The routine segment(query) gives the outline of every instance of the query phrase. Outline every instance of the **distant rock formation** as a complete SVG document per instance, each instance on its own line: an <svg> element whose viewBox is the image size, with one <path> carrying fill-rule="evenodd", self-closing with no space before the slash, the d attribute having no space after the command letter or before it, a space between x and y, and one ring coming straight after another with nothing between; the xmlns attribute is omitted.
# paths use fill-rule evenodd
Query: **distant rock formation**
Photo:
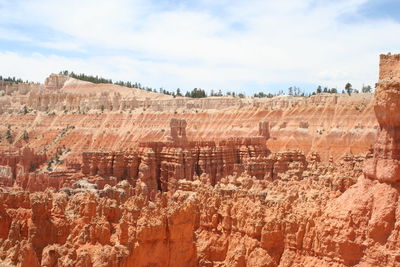
<svg viewBox="0 0 400 267"><path fill-rule="evenodd" d="M177 144L184 144L187 142L186 129L187 123L185 119L181 119L173 118L170 121L170 138L169 136L170 141L171 141Z"/></svg>
<svg viewBox="0 0 400 267"><path fill-rule="evenodd" d="M69 78L68 76L53 74L50 75L50 76L45 79L45 83L44 85L46 89L52 90L56 90L61 89Z"/></svg>
<svg viewBox="0 0 400 267"><path fill-rule="evenodd" d="M5 185L12 186L18 175L29 174L27 173L32 172L38 168L42 163L46 162L47 158L46 154L36 154L33 149L27 148L22 149L17 149L6 151L0 151L0 185Z"/></svg>
<svg viewBox="0 0 400 267"><path fill-rule="evenodd" d="M270 137L270 126L268 121L260 121L259 126L259 136L262 136L266 138L267 139L271 138Z"/></svg>
<svg viewBox="0 0 400 267"><path fill-rule="evenodd" d="M82 157L82 171L84 175L114 176L120 178L140 179L153 191L159 190L168 192L171 179L178 180L184 179L193 180L194 175L209 174L209 184L214 185L222 178L232 174L246 172L250 175L253 175L262 180L266 174L272 179L272 160L267 159L270 153L266 146L266 141L269 137L269 122L260 122L260 130L259 134L263 136L229 138L218 143L214 141L202 141L188 140L186 134L187 123L185 119L171 118L170 123L170 134L165 142L140 142L138 151L125 153L117 152L83 152Z"/></svg>

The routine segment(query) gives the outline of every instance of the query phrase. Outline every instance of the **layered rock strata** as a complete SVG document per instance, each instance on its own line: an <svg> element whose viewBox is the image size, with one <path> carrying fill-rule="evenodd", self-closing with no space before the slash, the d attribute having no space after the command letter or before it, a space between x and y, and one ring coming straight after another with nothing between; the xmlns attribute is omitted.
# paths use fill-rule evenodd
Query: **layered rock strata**
<svg viewBox="0 0 400 267"><path fill-rule="evenodd" d="M400 93L400 55L381 55L380 60L380 70L378 86L375 95L374 108L376 116L380 126L377 140L374 146L373 158L369 159L365 167L365 175L371 178L386 182L396 182L400 181Z"/></svg>
<svg viewBox="0 0 400 267"><path fill-rule="evenodd" d="M94 84L69 78L65 82L61 76L52 75L45 84L32 89L26 94L15 92L10 95L0 96L0 119L3 123L0 127L0 143L10 142L4 138L10 125L16 137L12 142L16 146L23 147L28 144L37 151L46 150L53 154L59 147L66 146L74 151L67 156L67 160L76 160L82 152L98 150L107 151L124 151L136 148L140 140L165 140L169 122L172 117L184 118L188 124L187 131L192 140L209 140L211 135L215 141L237 136L249 137L259 135L259 121L268 121L270 137L267 141L268 148L274 152L299 149L306 154L316 150L323 160L328 160L331 155L337 160L347 153L358 154L366 152L375 138L378 125L373 111L372 94L354 94L350 97L346 94L319 94L309 97L282 96L270 98L249 98L215 97L200 99L168 96L142 90L107 84ZM75 127L63 135L63 128ZM29 139L21 139L25 132L29 134Z"/></svg>
<svg viewBox="0 0 400 267"><path fill-rule="evenodd" d="M44 87L47 89L53 90L57 90L62 88L67 80L69 79L68 77L63 75L51 74L50 76L45 79Z"/></svg>
<svg viewBox="0 0 400 267"><path fill-rule="evenodd" d="M28 141L16 140L14 146L23 146L25 142L48 151L72 151L62 155L66 162L46 173L44 163L34 172L17 174L13 187L0 187L0 265L11 266L159 266L243 267L330 266L336 267L400 266L400 194L396 171L398 167L397 128L397 79L400 75L400 56L381 56L381 76L374 106L379 123L377 143L370 153L368 147L374 142L374 122L370 118L373 105L355 99L320 95L308 99L306 104L293 97L290 102L277 101L270 107L242 108L235 113L151 114L94 114L77 116L3 116L4 122L15 133L30 128ZM0 170L0 176L12 173L12 160L5 160ZM103 152L85 152L95 148ZM66 89L67 81L59 91ZM8 129L2 126L0 134ZM331 147L333 153L324 153Z"/></svg>
<svg viewBox="0 0 400 267"><path fill-rule="evenodd" d="M151 191L169 191L169 180L193 180L194 176L209 174L209 183L214 185L223 177L236 173L246 172L250 175L254 175L258 179L263 179L267 175L271 180L280 172L278 168L273 172L274 162L281 159L269 159L270 152L266 146L266 141L269 136L269 122L260 122L259 134L264 136L230 138L219 142L211 141L189 141L186 135L187 122L183 119L172 118L170 122L170 133L165 142L141 142L137 151L125 153L117 152L86 152L82 154L82 174L87 175L113 176L121 178L141 179ZM286 161L296 160L289 156Z"/></svg>
<svg viewBox="0 0 400 267"><path fill-rule="evenodd" d="M5 264L19 263L23 266L71 266L81 265L110 266L272 266L312 266L317 263L323 266L348 266L355 263L395 264L397 258L390 256L382 260L379 253L366 254L365 246L360 239L350 243L339 229L337 239L333 238L328 230L335 218L336 206L346 205L348 197L355 198L351 207L347 207L356 216L360 209L353 206L364 195L377 198L364 190L372 183L363 182L352 190L348 189L356 181L350 171L356 166L354 158L348 157L338 164L332 163L329 169L314 156L315 164L310 164L299 177L295 166L289 166L284 178L271 181L265 179L259 180L247 175L228 175L211 187L205 174L193 180L175 180L168 193L161 193L152 197L146 184L138 180L134 187L124 180L113 186L106 185L103 189L96 189L96 185L83 180L56 193L49 191L31 194L21 191L4 191L0 193L1 227L0 236L0 260ZM385 214L373 211L374 220L381 220ZM349 177L338 177L339 173L348 173ZM367 229L363 225L356 234ZM380 238L372 233L370 238ZM351 183L342 184L348 178ZM328 202L330 208L324 208Z"/></svg>
<svg viewBox="0 0 400 267"><path fill-rule="evenodd" d="M18 175L23 175L32 172L38 168L42 164L46 162L47 158L46 154L36 154L33 149L27 148L22 149L12 150L0 152L0 185L12 186Z"/></svg>

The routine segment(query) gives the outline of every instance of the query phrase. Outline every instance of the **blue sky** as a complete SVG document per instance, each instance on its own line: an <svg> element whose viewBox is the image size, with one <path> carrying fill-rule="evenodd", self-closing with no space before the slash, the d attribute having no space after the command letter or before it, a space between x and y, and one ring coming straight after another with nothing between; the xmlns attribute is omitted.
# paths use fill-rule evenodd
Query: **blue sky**
<svg viewBox="0 0 400 267"><path fill-rule="evenodd" d="M0 74L4 76L15 76L35 81L42 81L51 73L66 69L121 80L137 81L156 88L177 89L191 89L197 87L216 90L244 92L249 95L259 91L270 92L285 90L290 86L298 86L311 92L318 85L341 88L349 81L358 89L363 84L375 84L377 77L379 54L388 52L397 53L400 47L400 0L252 0L245 1L209 0L189 1L169 0L150 1L138 0L97 0L77 1L38 0L24 1L0 0Z"/></svg>

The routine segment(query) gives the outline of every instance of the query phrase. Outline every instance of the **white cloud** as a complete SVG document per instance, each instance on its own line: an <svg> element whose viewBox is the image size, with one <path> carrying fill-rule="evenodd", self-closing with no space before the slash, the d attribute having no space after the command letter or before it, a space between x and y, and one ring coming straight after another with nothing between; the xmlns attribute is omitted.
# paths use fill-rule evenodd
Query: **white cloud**
<svg viewBox="0 0 400 267"><path fill-rule="evenodd" d="M379 53L393 51L400 46L400 24L396 21L359 18L359 9L368 0L339 0L233 1L218 2L206 0L198 1L192 5L182 3L175 6L141 0L131 1L124 0L108 1L61 1L37 0L33 1L0 2L0 12L5 15L0 18L0 30L9 32L13 40L34 44L39 47L83 53L85 58L71 57L61 52L56 55L48 54L34 55L9 48L0 53L0 69L3 73L41 81L47 73L67 69L102 75L106 77L139 81L154 87L181 88L191 88L195 87L237 90L251 86L261 86L272 83L309 83L342 87L348 80L358 87L362 84L374 84L377 78ZM51 29L47 37L35 36L35 32L20 32L7 25L27 25L39 29ZM12 6L15 12L3 12Z"/></svg>
<svg viewBox="0 0 400 267"><path fill-rule="evenodd" d="M26 36L21 35L17 33L17 32L0 26L0 40L13 41L17 41L28 42L32 41L31 39Z"/></svg>

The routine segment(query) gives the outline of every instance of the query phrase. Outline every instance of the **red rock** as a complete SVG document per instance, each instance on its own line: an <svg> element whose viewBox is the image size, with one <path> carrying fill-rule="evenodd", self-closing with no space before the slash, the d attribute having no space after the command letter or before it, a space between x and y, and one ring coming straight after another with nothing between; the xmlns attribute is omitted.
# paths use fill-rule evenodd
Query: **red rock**
<svg viewBox="0 0 400 267"><path fill-rule="evenodd" d="M395 182L400 181L400 120L398 113L400 110L400 74L399 70L400 63L400 59L399 55L381 55L380 62L380 75L378 85L375 96L374 108L380 127L377 141L374 146L374 151L373 158L368 160L365 166L365 172L366 176L375 179L386 182Z"/></svg>
<svg viewBox="0 0 400 267"><path fill-rule="evenodd" d="M136 90L107 85L95 85L70 79L64 83L55 76L48 79L49 89L37 88L38 92L29 92L21 98L41 110L53 110L65 105L67 110L92 111L100 105L105 105L105 114L43 115L0 115L4 122L13 124L12 129L32 127L28 144L35 149L23 149L25 143L17 141L10 147L23 147L8 152L9 146L0 146L0 180L3 186L0 191L0 265L37 266L376 266L400 266L400 215L399 192L395 172L389 172L397 167L397 142L396 91L400 65L399 56L382 56L380 80L374 105L380 127L373 153L368 152L375 136L372 130L376 126L370 97L321 94L308 98L282 97L262 100L214 98L200 100L164 99L133 99L128 94L136 94ZM164 112L137 114L108 112L137 105ZM46 150L50 160L57 152L60 158L53 171L47 171L46 158L39 153ZM224 111L189 113L190 108L214 108L218 106L234 106ZM189 107L186 114L166 111L168 103L175 107ZM88 95L94 96L82 105L82 99ZM366 160L365 175L371 179L364 179L362 167Z"/></svg>

